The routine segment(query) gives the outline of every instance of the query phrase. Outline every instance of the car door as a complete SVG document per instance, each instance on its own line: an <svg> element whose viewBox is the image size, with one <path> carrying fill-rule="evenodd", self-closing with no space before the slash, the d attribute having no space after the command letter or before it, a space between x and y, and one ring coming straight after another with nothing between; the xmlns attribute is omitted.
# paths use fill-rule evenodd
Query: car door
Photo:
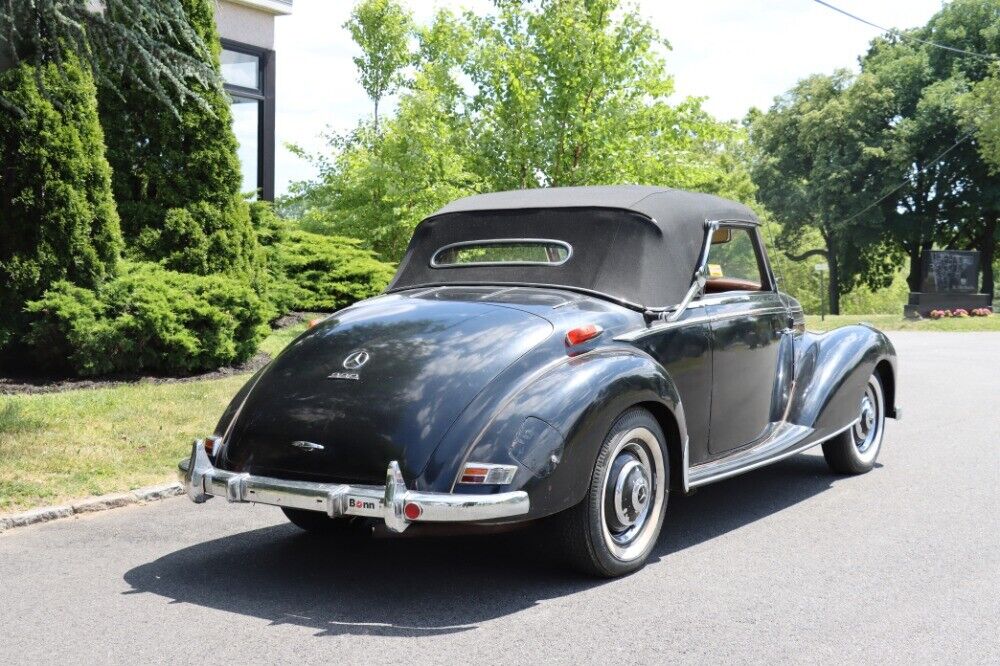
<svg viewBox="0 0 1000 666"><path fill-rule="evenodd" d="M713 237L708 257L708 275L703 303L710 320L713 351L713 392L711 404L709 451L712 458L749 445L766 436L770 424L780 419L787 393L778 386L789 378L792 355L788 312L776 289L756 227L751 225L722 226Z"/></svg>
<svg viewBox="0 0 1000 666"><path fill-rule="evenodd" d="M703 311L692 307L676 322L655 324L635 342L636 346L649 354L661 364L669 374L677 389L683 409L689 442L689 463L696 464L704 461L709 457L708 442L712 393L712 346L710 324Z"/></svg>

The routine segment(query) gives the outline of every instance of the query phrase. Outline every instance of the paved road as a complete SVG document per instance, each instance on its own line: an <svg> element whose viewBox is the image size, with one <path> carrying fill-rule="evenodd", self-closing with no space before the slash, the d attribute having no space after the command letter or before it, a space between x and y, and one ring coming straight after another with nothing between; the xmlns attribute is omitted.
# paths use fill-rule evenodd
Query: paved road
<svg viewBox="0 0 1000 666"><path fill-rule="evenodd" d="M666 530L648 567L631 577L610 582L581 579L563 571L524 537L377 541L347 550L302 535L270 507L230 506L217 499L199 508L180 498L0 534L0 663L257 663L261 662L358 663L618 663L798 661L1000 663L1000 334L894 334L902 361L900 397L907 419L889 424L879 468L856 479L831 476L818 453L809 453L670 501Z"/></svg>

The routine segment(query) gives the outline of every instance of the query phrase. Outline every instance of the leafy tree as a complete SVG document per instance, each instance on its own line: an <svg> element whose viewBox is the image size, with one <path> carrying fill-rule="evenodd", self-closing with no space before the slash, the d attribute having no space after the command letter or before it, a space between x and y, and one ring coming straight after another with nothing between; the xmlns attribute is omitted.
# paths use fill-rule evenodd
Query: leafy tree
<svg viewBox="0 0 1000 666"><path fill-rule="evenodd" d="M975 132L979 150L983 160L988 164L993 175L1000 175L1000 64L994 66L990 76L978 82L961 98L959 110L963 119L971 130Z"/></svg>
<svg viewBox="0 0 1000 666"><path fill-rule="evenodd" d="M816 255L825 257L829 266L829 298L831 313L840 314L840 296L862 283L874 288L888 285L899 261L881 242L883 219L880 208L857 213L883 183L880 175L887 161L879 128L888 121L892 98L871 76L855 77L843 69L831 76L815 75L803 80L779 98L767 113L752 112L749 118L750 134L756 149L752 170L760 199L784 226L777 245L793 259L802 260ZM809 248L809 229L818 230L822 246Z"/></svg>
<svg viewBox="0 0 1000 666"><path fill-rule="evenodd" d="M25 302L37 297L55 281L64 280L82 287L96 287L115 272L122 243L118 216L110 187L111 173L105 157L103 136L98 119L95 87L90 72L70 53L61 63L34 65L24 62L0 74L0 93L17 111L0 112L0 349L19 347L26 322L23 310Z"/></svg>
<svg viewBox="0 0 1000 666"><path fill-rule="evenodd" d="M808 78L782 97L766 115L751 115L752 137L761 156L753 168L763 199L786 227L781 239L787 250L800 245L797 230L807 226L821 230L825 247L804 254L822 253L830 258L832 304L837 305L836 289L847 292L860 282L873 288L887 284L901 253L909 258L909 289L919 292L923 254L934 247L974 247L983 254L983 291L992 291L1000 181L991 175L980 146L988 150L990 115L974 102L976 86L988 76L993 54L1000 53L1000 0L957 0L946 5L926 26L877 38L861 60L862 73L855 78L843 73ZM980 94L989 95L988 78Z"/></svg>
<svg viewBox="0 0 1000 666"><path fill-rule="evenodd" d="M902 186L882 202L888 238L906 253L911 261L908 282L912 291L920 291L921 267L924 254L934 247L978 249L982 255L983 290L989 293L995 288L992 266L1000 237L997 233L997 212L1000 208L1000 180L995 177L960 112L969 91L990 74L991 55L1000 54L1000 0L956 0L946 5L923 27L886 38L877 38L862 60L862 71L875 77L880 86L892 94L893 111L881 128L890 162L889 171ZM934 42L966 53L933 47L925 42ZM904 37L926 40L921 43Z"/></svg>
<svg viewBox="0 0 1000 666"><path fill-rule="evenodd" d="M218 77L211 64L206 43L190 25L180 0L56 0L0 0L0 71L24 62L31 64L52 63L59 69L61 79L74 77L76 67L86 66L100 85L114 87L122 85L146 91L162 105L174 111L179 101L203 104L199 92L188 83L195 80L203 89L218 86ZM9 111L19 109L17 100L7 94L0 94L0 105ZM43 88L53 77L38 76L35 82Z"/></svg>
<svg viewBox="0 0 1000 666"><path fill-rule="evenodd" d="M203 274L218 272L250 273L254 268L256 244L246 202L240 192L241 174L237 154L237 143L231 128L229 101L222 89L193 78L184 81L204 103L183 102L176 114L171 113L159 97L147 88L123 82L102 84L99 91L102 123L107 135L109 160L114 170L113 186L131 256L159 261L173 270ZM214 3L209 0L180 0L190 25L200 42L210 46L207 54L192 49L188 55L207 58L213 72L218 76L220 45L214 22ZM179 40L170 42L179 52L193 48L191 43Z"/></svg>
<svg viewBox="0 0 1000 666"><path fill-rule="evenodd" d="M331 138L331 157L313 158L321 171L318 182L299 184L282 206L286 214L301 215L305 229L360 237L387 259L398 260L417 221L447 201L474 192L526 187L634 182L693 188L750 200L754 188L741 161L732 154L745 139L741 128L713 120L696 98L670 103L673 86L660 53L665 43L635 9L613 0L542 0L498 3L495 15L483 17L439 12L431 25L418 31L419 49L414 77L401 97L396 114L377 132L365 124L352 134Z"/></svg>
<svg viewBox="0 0 1000 666"><path fill-rule="evenodd" d="M718 122L701 108L700 100L688 98L675 105L668 99L675 89L660 52L670 45L633 9L616 0L498 3L497 15L468 19L478 39L463 69L477 87L469 103L477 138L472 145L476 170L493 189L630 182L673 185L713 190L720 174L735 167L722 158L724 144L736 140L738 129Z"/></svg>
<svg viewBox="0 0 1000 666"><path fill-rule="evenodd" d="M350 20L344 26L350 31L355 42L361 49L363 55L352 58L358 70L361 83L374 105L373 119L374 131L378 133L379 119L379 103L387 94L391 94L401 82L401 70L411 60L407 40L413 29L411 15L394 0L363 0L353 9Z"/></svg>

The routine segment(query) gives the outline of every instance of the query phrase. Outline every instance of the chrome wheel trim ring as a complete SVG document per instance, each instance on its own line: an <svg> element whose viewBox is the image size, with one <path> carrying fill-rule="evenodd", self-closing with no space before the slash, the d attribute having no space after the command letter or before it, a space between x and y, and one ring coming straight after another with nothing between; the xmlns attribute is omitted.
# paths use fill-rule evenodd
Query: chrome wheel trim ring
<svg viewBox="0 0 1000 666"><path fill-rule="evenodd" d="M880 384L874 376L869 379L866 390L859 403L859 416L851 431L857 455L862 462L867 463L873 461L879 450L883 435L885 414L883 395Z"/></svg>
<svg viewBox="0 0 1000 666"><path fill-rule="evenodd" d="M665 466L659 441L647 428L639 427L628 431L621 436L608 459L601 485L600 510L601 530L605 544L616 559L626 562L634 561L645 554L658 530L665 499ZM609 493L619 490L619 481L624 487L624 476L635 472L635 466L626 464L629 468L626 474L619 473L615 479L611 479L611 472L617 459L623 455L632 455L641 467L646 486L646 498L639 513L625 530L614 533L609 525L605 499ZM624 501L627 497L623 487L623 492L616 493L616 512L621 505L618 500ZM637 494L632 496L638 501L638 486L634 486ZM620 514L614 517L621 521Z"/></svg>

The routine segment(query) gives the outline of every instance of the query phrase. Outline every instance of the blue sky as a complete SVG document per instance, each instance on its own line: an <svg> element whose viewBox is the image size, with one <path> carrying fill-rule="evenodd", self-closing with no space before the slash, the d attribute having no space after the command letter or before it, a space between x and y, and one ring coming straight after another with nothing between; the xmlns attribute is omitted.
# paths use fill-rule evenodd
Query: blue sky
<svg viewBox="0 0 1000 666"><path fill-rule="evenodd" d="M706 96L705 107L719 118L741 118L751 106L765 107L802 77L817 72L828 72L839 67L856 68L858 57L878 31L834 12L810 0L640 0L634 4L670 42L673 49L665 55L669 72L675 77L677 96ZM371 112L371 105L357 81L352 59L357 50L343 26L354 3L346 0L295 0L293 14L276 21L277 79L277 192L283 194L289 182L314 176L312 167L286 150L284 143L296 143L313 152L324 149L320 134L327 127L340 131L354 127L360 118ZM941 7L941 0L832 0L831 3L880 25L910 28L924 23ZM412 0L405 3L419 23L427 22L438 7L486 12L493 4L485 0Z"/></svg>

